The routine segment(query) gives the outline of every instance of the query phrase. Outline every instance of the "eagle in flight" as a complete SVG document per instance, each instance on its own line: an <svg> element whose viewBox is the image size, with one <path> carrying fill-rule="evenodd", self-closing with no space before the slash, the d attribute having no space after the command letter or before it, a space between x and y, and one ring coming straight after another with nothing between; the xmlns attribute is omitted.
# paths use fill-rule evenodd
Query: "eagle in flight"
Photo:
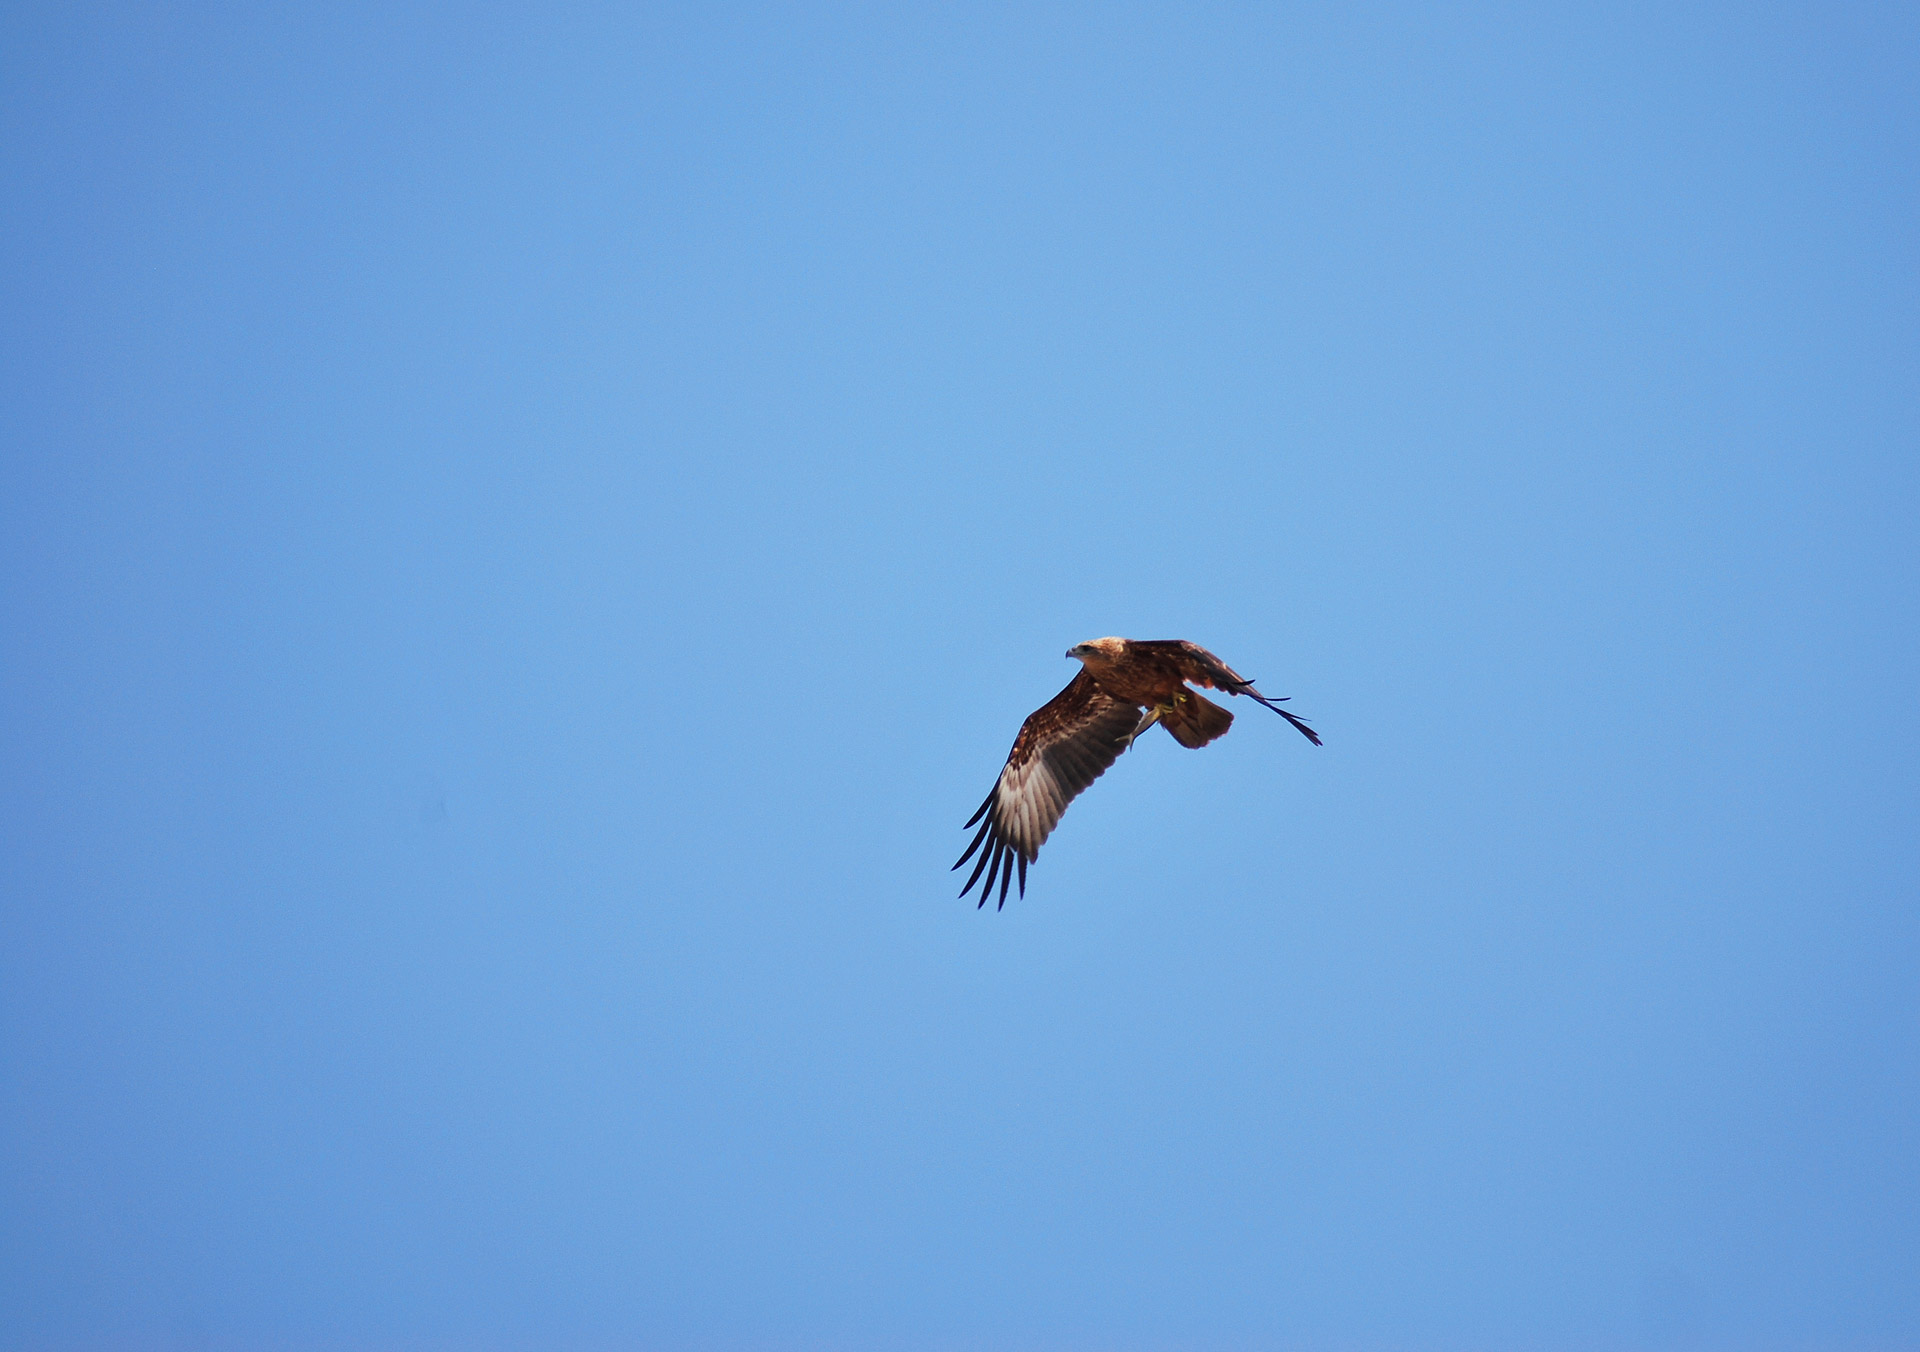
<svg viewBox="0 0 1920 1352"><path fill-rule="evenodd" d="M1003 907L1017 865L1022 897L1027 868L1071 801L1103 773L1156 721L1183 746L1196 749L1227 733L1234 715L1186 687L1188 683L1248 697L1283 716L1315 746L1322 741L1309 724L1261 693L1209 651L1185 640L1141 641L1110 637L1081 643L1066 653L1084 666L1060 693L1025 720L991 792L963 830L986 818L955 870L981 852L961 897L986 875L977 906L983 906L999 877L999 907Z"/></svg>

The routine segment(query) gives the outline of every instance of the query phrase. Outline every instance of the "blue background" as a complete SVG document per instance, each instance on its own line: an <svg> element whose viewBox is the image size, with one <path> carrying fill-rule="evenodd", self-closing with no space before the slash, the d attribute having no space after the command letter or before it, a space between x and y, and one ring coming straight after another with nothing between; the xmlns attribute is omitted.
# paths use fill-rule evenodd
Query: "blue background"
<svg viewBox="0 0 1920 1352"><path fill-rule="evenodd" d="M1920 23L1912 6L127 6L9 6L0 27L1 873L0 1342L20 1348L1879 1348L1920 1347L1920 914L1916 911ZM1004 913L957 901L949 865L1021 719L1069 678L1068 645L1103 634L1196 639L1316 721L1324 750L1243 700L1233 736L1195 754L1154 733L1077 803Z"/></svg>

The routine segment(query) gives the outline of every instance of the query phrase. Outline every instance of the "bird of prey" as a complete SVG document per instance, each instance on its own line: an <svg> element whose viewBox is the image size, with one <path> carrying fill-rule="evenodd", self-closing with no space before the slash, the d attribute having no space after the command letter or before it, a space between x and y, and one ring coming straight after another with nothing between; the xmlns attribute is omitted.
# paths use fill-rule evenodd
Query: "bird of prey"
<svg viewBox="0 0 1920 1352"><path fill-rule="evenodd" d="M1066 652L1084 665L1066 688L1025 720L991 792L963 830L986 818L955 870L981 851L962 897L985 875L978 905L982 907L999 879L999 907L1003 907L1017 865L1022 897L1028 867L1072 800L1110 767L1138 736L1158 721L1183 747L1198 749L1227 732L1233 714L1188 688L1188 683L1248 697L1283 716L1315 746L1322 740L1306 722L1261 693L1209 651L1185 640L1141 641L1110 637L1082 643Z"/></svg>

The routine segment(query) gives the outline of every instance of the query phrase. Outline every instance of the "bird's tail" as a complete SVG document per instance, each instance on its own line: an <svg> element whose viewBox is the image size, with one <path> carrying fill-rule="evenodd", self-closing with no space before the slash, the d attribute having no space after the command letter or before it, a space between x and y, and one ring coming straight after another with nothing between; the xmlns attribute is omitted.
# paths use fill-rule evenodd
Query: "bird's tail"
<svg viewBox="0 0 1920 1352"><path fill-rule="evenodd" d="M1170 708L1160 714L1159 721L1182 746L1197 749L1224 734L1233 722L1233 713L1191 691L1182 691Z"/></svg>

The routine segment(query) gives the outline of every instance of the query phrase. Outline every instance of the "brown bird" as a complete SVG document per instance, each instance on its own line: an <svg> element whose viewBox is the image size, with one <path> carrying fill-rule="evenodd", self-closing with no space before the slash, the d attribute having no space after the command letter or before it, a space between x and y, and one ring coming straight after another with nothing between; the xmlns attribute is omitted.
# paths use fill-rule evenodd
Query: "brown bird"
<svg viewBox="0 0 1920 1352"><path fill-rule="evenodd" d="M1322 740L1306 722L1261 693L1209 651L1185 640L1141 641L1110 637L1079 644L1065 654L1083 663L1081 672L1056 696L1025 720L992 791L963 830L986 818L955 870L982 851L962 897L985 875L978 905L983 906L999 877L999 908L1004 906L1016 863L1022 897L1028 867L1072 800L1110 767L1141 733L1158 721L1184 747L1198 749L1227 732L1234 715L1188 688L1188 683L1249 697L1282 716L1316 746Z"/></svg>

